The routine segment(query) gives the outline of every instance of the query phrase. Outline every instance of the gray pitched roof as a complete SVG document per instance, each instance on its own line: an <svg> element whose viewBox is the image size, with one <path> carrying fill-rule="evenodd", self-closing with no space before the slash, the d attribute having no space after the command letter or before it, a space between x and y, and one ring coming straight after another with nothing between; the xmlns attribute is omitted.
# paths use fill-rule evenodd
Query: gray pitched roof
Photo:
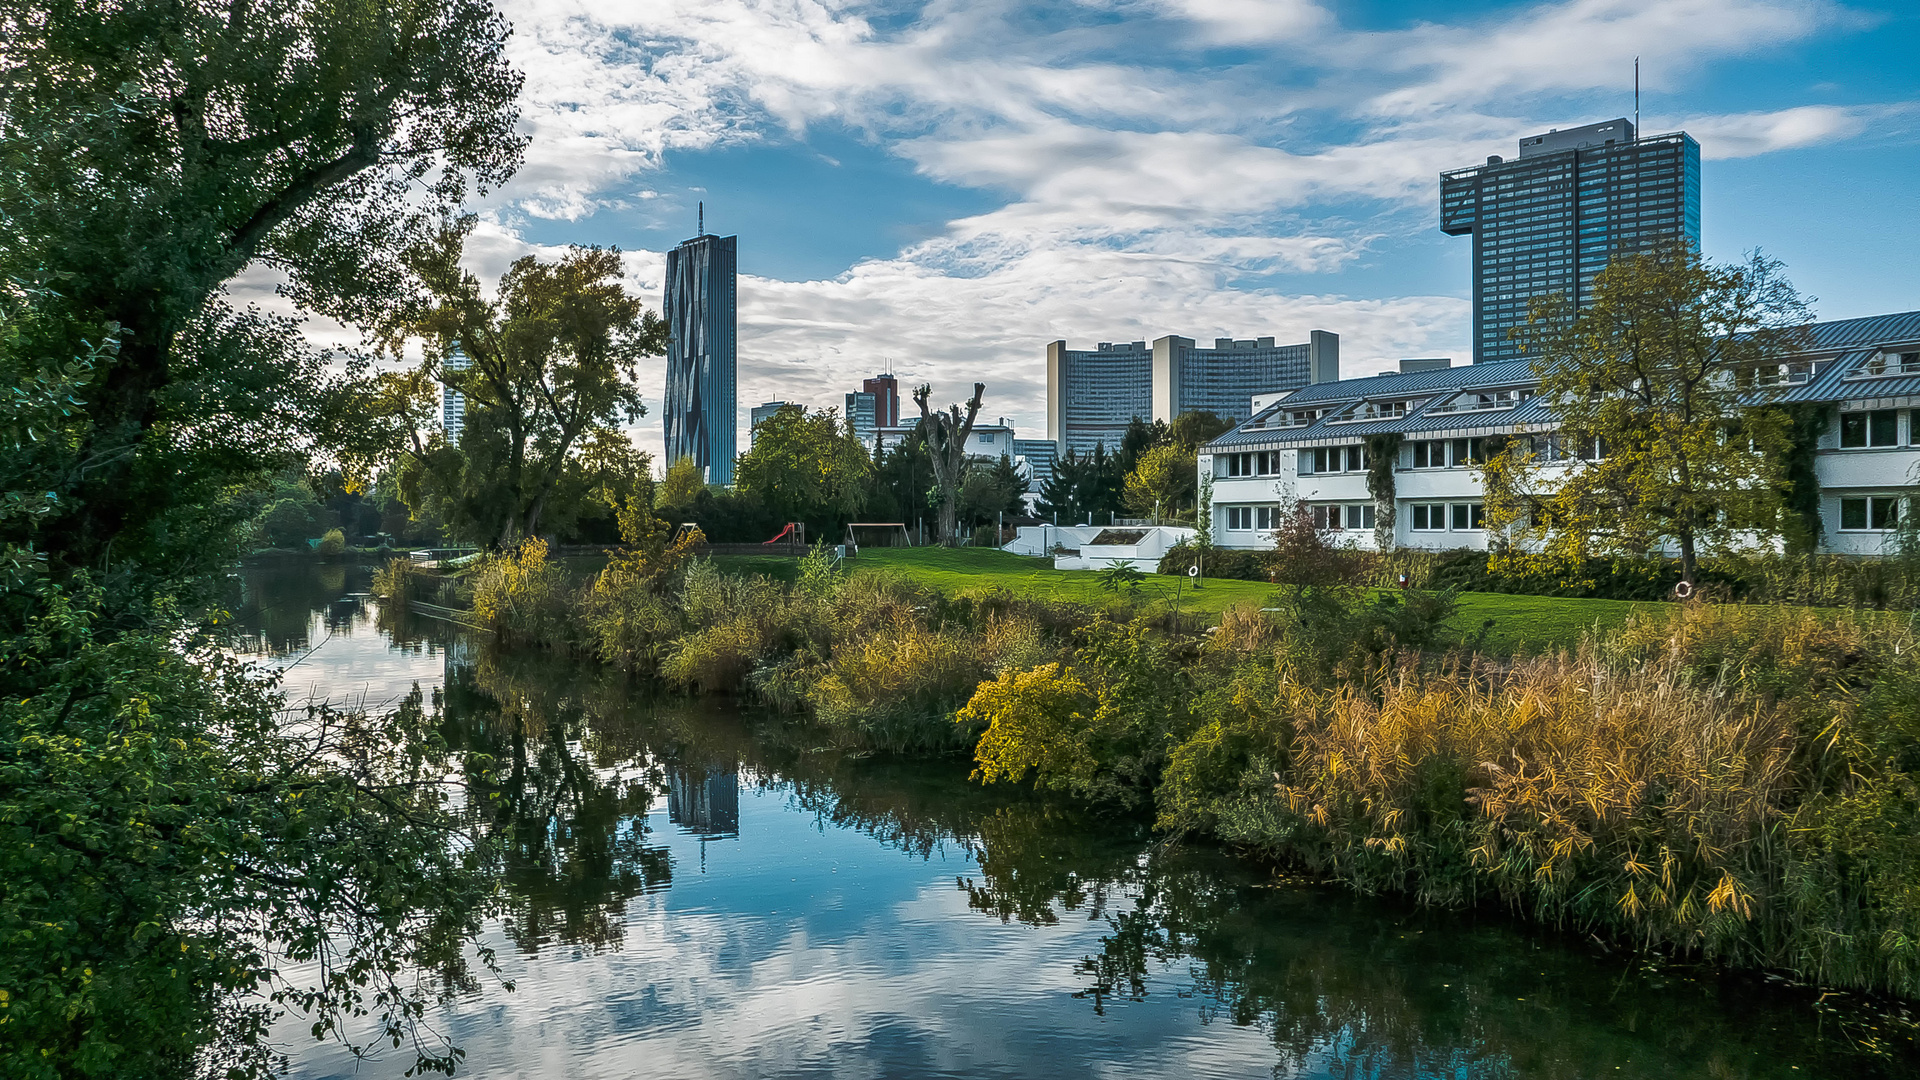
<svg viewBox="0 0 1920 1080"><path fill-rule="evenodd" d="M1309 385L1275 403L1205 446L1202 452L1228 452L1258 448L1352 442L1382 432L1459 434L1549 425L1552 416L1538 397L1508 409L1458 412L1440 412L1456 394L1528 387L1536 382L1530 360L1523 359L1406 373L1390 373ZM1834 402L1920 395L1920 373L1863 378L1860 370L1884 346L1911 345L1920 352L1920 310L1809 325L1813 356L1820 359L1820 369L1808 382L1783 388L1779 400L1790 402ZM1356 402L1425 399L1403 417L1343 423L1337 417ZM1302 408L1326 409L1329 413L1303 426L1268 426L1266 421Z"/></svg>

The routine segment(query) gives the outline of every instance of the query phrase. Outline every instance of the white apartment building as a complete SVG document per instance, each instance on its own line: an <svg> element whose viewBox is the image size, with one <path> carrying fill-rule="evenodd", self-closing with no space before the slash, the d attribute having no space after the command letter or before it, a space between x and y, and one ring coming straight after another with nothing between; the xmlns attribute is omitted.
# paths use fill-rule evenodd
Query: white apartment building
<svg viewBox="0 0 1920 1080"><path fill-rule="evenodd" d="M1486 437L1521 433L1549 437L1556 426L1537 389L1530 361L1516 360L1462 366L1413 370L1311 385L1284 395L1255 398L1252 419L1201 449L1199 475L1212 478L1212 537L1222 547L1253 549L1274 546L1270 531L1296 498L1307 501L1316 520L1344 543L1368 549L1375 547L1375 501L1368 491L1365 443L1370 435L1394 431L1402 437L1394 472L1394 546L1434 549L1487 548L1482 485L1475 463ZM1811 325L1812 349L1781 368L1781 401L1832 403L1837 414L1819 440L1815 471L1820 490L1824 551L1872 556L1884 552L1900 514L1920 513L1920 311Z"/></svg>

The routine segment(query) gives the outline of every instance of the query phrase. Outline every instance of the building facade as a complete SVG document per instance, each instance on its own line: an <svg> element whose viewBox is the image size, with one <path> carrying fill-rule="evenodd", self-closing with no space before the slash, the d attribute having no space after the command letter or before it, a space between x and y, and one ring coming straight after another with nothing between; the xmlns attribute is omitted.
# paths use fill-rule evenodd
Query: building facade
<svg viewBox="0 0 1920 1080"><path fill-rule="evenodd" d="M443 432L449 444L458 446L463 432L466 402L463 394L443 383L441 404ZM470 361L460 344L456 341L450 347L448 355L443 363L445 370L451 372L461 372L469 369Z"/></svg>
<svg viewBox="0 0 1920 1080"><path fill-rule="evenodd" d="M781 400L774 400L753 407L750 411L750 423L749 436L750 446L757 442L760 424L785 410L805 411L805 405Z"/></svg>
<svg viewBox="0 0 1920 1080"><path fill-rule="evenodd" d="M1345 544L1374 549L1377 506L1367 487L1366 437L1391 431L1402 436L1394 471L1394 547L1485 550L1484 492L1477 464L1488 436L1547 435L1556 427L1528 360L1511 360L1431 370L1415 370L1313 385L1266 404L1254 417L1200 450L1199 475L1213 480L1212 520L1215 542L1227 548L1272 548L1272 531L1297 499L1306 502L1316 522ZM1811 325L1811 351L1782 367L1780 400L1830 404L1835 417L1819 440L1815 460L1825 551L1859 555L1884 554L1901 516L1920 509L1920 311Z"/></svg>
<svg viewBox="0 0 1920 1080"><path fill-rule="evenodd" d="M1044 485L1052 480L1058 453L1056 444L1052 440L1038 439L1016 439L1012 439L1014 460L1023 467L1029 482L1028 489L1030 493L1038 494Z"/></svg>
<svg viewBox="0 0 1920 1080"><path fill-rule="evenodd" d="M878 423L878 396L871 392L859 391L847 393L845 397L845 416L857 438L871 451L874 447Z"/></svg>
<svg viewBox="0 0 1920 1080"><path fill-rule="evenodd" d="M691 456L710 484L731 485L737 445L737 237L705 234L679 244L667 253L664 313L670 335L667 348L664 422L667 466Z"/></svg>
<svg viewBox="0 0 1920 1080"><path fill-rule="evenodd" d="M892 374L886 373L863 380L860 392L873 395L875 399L874 427L893 427L901 425L900 401L897 378Z"/></svg>
<svg viewBox="0 0 1920 1080"><path fill-rule="evenodd" d="M1279 345L1272 336L1248 340L1216 339L1212 348L1199 347L1194 340L1170 335L1148 342L1099 343L1094 350L1068 350L1065 340L1049 343L1047 358L1048 401L1047 434L1060 453L1089 453L1097 444L1116 449L1133 419L1170 421L1185 411L1208 410L1228 419L1247 416L1250 398L1259 393L1291 390L1314 382L1338 379L1339 335L1315 329L1305 344Z"/></svg>
<svg viewBox="0 0 1920 1080"><path fill-rule="evenodd" d="M1700 147L1686 132L1638 138L1633 123L1623 118L1521 139L1516 160L1490 156L1485 164L1441 174L1441 231L1450 235L1472 235L1474 362L1496 362L1521 356L1520 344L1508 335L1526 322L1531 300L1558 293L1576 306L1587 304L1593 279L1615 254L1637 251L1664 239L1685 239L1697 247L1700 240Z"/></svg>

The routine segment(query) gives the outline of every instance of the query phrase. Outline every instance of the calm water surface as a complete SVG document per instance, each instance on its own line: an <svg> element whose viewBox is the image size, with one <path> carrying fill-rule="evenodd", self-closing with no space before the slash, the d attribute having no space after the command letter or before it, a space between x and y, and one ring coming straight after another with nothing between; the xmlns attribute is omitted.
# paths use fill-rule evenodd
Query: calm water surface
<svg viewBox="0 0 1920 1080"><path fill-rule="evenodd" d="M1862 1001L1828 999L1755 977L1721 977L1686 966L1654 965L1492 917L1442 915L1282 880L1215 850L1159 844L1139 823L1096 817L1067 804L969 786L963 765L911 765L818 751L804 732L718 704L646 701L600 673L545 658L497 657L454 626L380 612L360 567L249 569L233 582L241 648L284 670L290 697L384 705L418 688L440 704L454 744L496 757L502 828L512 830L508 912L488 933L517 989L508 993L484 975L433 1023L467 1051L470 1072L481 1077L1424 1077L1443 1078L1916 1076L1911 1030ZM408 1064L397 1056L360 1064L336 1045L307 1042L293 1021L284 1026L294 1077L398 1077Z"/></svg>

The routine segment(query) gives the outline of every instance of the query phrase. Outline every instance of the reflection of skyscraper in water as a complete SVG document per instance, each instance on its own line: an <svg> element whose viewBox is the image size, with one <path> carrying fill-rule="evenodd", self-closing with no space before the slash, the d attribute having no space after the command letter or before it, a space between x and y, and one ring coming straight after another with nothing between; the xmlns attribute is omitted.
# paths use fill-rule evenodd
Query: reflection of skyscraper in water
<svg viewBox="0 0 1920 1080"><path fill-rule="evenodd" d="M441 646L443 658L443 682L450 684L463 678L470 678L477 664L478 650L467 634L455 634Z"/></svg>
<svg viewBox="0 0 1920 1080"><path fill-rule="evenodd" d="M705 840L735 838L739 835L739 807L737 770L722 771L682 766L669 771L668 809L670 822Z"/></svg>

